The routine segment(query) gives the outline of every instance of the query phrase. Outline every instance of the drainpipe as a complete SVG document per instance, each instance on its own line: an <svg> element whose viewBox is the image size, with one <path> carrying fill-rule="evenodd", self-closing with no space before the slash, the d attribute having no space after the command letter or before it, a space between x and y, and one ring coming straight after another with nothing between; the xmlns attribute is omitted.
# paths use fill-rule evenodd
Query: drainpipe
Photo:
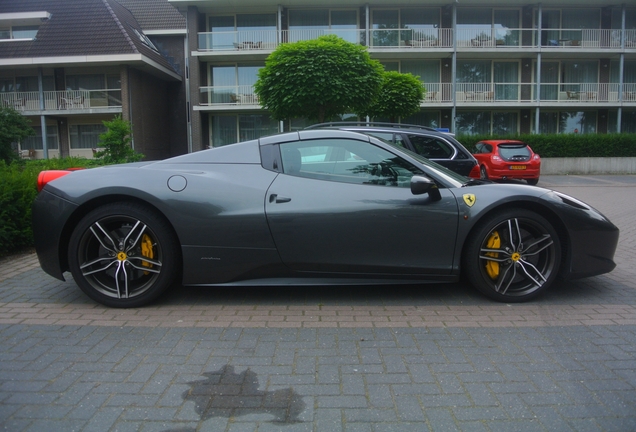
<svg viewBox="0 0 636 432"><path fill-rule="evenodd" d="M365 37L367 49L371 46L371 33L370 29L371 23L370 16L370 12L369 3L365 4L365 31L366 37Z"/></svg>
<svg viewBox="0 0 636 432"><path fill-rule="evenodd" d="M187 147L187 153L192 153L193 149L192 124L191 117L191 105L189 60L190 56L189 45L190 25L189 20L189 14L186 7L184 15L186 22L186 31L184 41L184 55L185 71L184 75L185 81L186 114L186 121Z"/></svg>
<svg viewBox="0 0 636 432"><path fill-rule="evenodd" d="M457 106L456 83L456 76L457 72L456 68L457 54L457 27L456 14L457 2L453 4L452 13L452 20L453 42L453 50L451 67L452 97L451 127L451 132L456 134L456 112Z"/></svg>
<svg viewBox="0 0 636 432"><path fill-rule="evenodd" d="M40 117L42 135L43 151L44 159L49 159L48 150L47 136L46 125L46 118L43 113ZM39 102L39 108L41 112L44 112L45 106L43 88L43 73L42 68L38 68L38 80Z"/></svg>
<svg viewBox="0 0 636 432"><path fill-rule="evenodd" d="M621 134L622 128L622 112L623 92L624 70L624 59L625 37L625 31L626 5L622 4L621 31L621 48L622 48L619 60L619 87L618 91L619 99L619 106L617 112L617 132Z"/></svg>
<svg viewBox="0 0 636 432"><path fill-rule="evenodd" d="M540 115L541 93L541 65L542 57L541 48L542 16L542 5L540 2L538 5L538 31L537 35L538 45L539 51L537 55L537 60L536 79L537 89L536 93L537 101L537 105L535 111L535 134L539 133L540 122L539 119Z"/></svg>

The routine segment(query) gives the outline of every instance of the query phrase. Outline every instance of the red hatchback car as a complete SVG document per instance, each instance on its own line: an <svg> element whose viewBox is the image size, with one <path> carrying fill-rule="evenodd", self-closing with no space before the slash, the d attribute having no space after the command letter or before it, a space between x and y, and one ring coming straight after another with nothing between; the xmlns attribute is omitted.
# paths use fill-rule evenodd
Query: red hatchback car
<svg viewBox="0 0 636 432"><path fill-rule="evenodd" d="M534 153L528 145L520 141L508 140L487 140L478 142L473 153L479 164L481 178L495 180L518 179L526 180L529 185L535 185L539 182L541 160L539 155Z"/></svg>

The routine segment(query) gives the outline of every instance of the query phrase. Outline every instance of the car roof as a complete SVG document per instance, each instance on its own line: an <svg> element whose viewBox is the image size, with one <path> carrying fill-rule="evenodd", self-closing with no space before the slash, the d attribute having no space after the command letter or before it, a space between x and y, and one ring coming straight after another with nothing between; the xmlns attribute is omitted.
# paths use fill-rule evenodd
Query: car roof
<svg viewBox="0 0 636 432"><path fill-rule="evenodd" d="M424 132L433 134L439 136L454 136L453 133L440 131L431 127L418 125L397 123L375 122L359 122L334 122L320 123L306 127L305 130L318 129L340 129L366 131L370 130L388 132L406 132L410 133L417 132Z"/></svg>
<svg viewBox="0 0 636 432"><path fill-rule="evenodd" d="M307 127L304 129L311 129L327 127L355 126L362 126L367 127L371 126L376 127L396 128L405 129L409 129L411 128L431 131L438 132L437 130L431 127L424 126L411 124L394 123L386 122L376 122L354 121L341 121L337 122L328 122L315 124Z"/></svg>
<svg viewBox="0 0 636 432"><path fill-rule="evenodd" d="M496 145L505 144L512 144L527 145L527 144L521 141L517 140L483 140L479 142L482 143L498 146Z"/></svg>

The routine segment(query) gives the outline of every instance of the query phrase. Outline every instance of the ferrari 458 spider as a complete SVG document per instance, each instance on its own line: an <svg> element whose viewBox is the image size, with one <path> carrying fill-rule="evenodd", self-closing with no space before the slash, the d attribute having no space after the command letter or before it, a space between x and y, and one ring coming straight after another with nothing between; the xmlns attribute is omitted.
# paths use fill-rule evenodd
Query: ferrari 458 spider
<svg viewBox="0 0 636 432"><path fill-rule="evenodd" d="M42 172L40 182L41 191L33 204L33 225L37 252L42 268L53 277L64 280L64 271L70 271L79 288L96 301L114 307L135 307L147 304L168 289L188 285L258 285L391 284L458 281L462 272L479 291L497 301L512 302L529 300L549 288L558 276L569 279L608 273L615 267L613 260L619 230L599 212L579 200L552 190L516 184L498 184L462 177L414 153L363 134L337 130L306 130L267 137L154 162L145 162L69 172L47 183L56 173Z"/></svg>

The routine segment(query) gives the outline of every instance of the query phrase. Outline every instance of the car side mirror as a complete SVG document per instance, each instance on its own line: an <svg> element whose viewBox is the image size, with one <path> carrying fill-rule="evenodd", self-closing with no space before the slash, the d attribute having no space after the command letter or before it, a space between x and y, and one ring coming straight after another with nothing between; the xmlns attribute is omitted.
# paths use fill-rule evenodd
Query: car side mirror
<svg viewBox="0 0 636 432"><path fill-rule="evenodd" d="M412 194L415 195L429 194L430 198L437 201L441 199L441 195L438 187L435 182L428 178L423 176L418 176L416 175L411 178L410 186Z"/></svg>

